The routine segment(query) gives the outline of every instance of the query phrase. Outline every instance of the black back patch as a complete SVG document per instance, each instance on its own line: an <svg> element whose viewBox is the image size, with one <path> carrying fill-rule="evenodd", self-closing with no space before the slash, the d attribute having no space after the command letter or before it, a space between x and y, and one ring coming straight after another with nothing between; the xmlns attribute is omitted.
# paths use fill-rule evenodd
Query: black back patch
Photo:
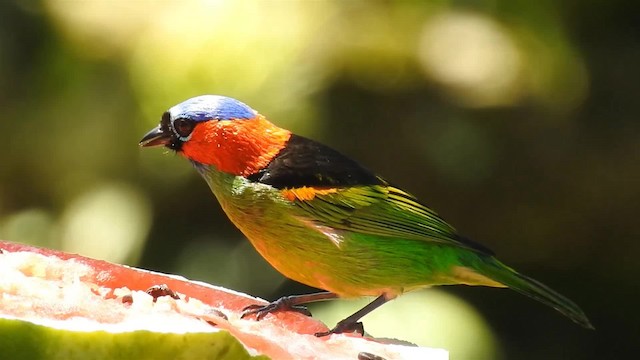
<svg viewBox="0 0 640 360"><path fill-rule="evenodd" d="M327 146L307 138L292 134L286 145L271 161L265 168L249 176L249 180L270 185L278 189L306 187L341 187L361 185L385 185L385 182L350 158Z"/></svg>

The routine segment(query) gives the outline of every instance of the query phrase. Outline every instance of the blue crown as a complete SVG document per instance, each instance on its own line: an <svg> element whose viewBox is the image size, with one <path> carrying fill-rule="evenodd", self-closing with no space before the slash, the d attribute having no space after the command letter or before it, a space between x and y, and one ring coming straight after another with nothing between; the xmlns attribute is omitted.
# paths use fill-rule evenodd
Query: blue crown
<svg viewBox="0 0 640 360"><path fill-rule="evenodd" d="M211 120L253 119L257 112L245 104L235 99L227 97L215 95L202 95L187 100L170 108L169 111L173 119L180 118L187 118L197 122Z"/></svg>

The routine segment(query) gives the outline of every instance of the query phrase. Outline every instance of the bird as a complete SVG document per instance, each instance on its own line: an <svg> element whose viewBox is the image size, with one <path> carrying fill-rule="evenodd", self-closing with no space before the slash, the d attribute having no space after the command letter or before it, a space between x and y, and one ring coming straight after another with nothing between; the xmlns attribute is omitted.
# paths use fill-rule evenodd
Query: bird
<svg viewBox="0 0 640 360"><path fill-rule="evenodd" d="M245 236L264 259L285 277L324 291L308 294L284 296L266 305L254 304L243 309L242 317L255 316L258 321L276 311L295 311L310 315L304 304L340 298L374 297L373 301L339 322L330 331L315 333L319 337L348 332L364 333L361 318L385 303L407 292L433 286L459 284L509 288L551 307L579 325L589 329L594 328L584 312L573 302L540 282L520 273L498 260L488 248L462 235L432 210L408 192L392 184L342 153L321 143L276 126L264 116L239 100L219 95L201 95L179 103L163 113L159 125L146 133L138 144L143 147L165 146L190 161L209 186L229 219Z"/></svg>

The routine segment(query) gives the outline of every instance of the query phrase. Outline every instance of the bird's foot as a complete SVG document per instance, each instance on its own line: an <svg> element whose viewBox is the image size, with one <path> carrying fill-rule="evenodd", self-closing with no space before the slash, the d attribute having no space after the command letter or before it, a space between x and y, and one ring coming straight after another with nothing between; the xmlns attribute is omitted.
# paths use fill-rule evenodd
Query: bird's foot
<svg viewBox="0 0 640 360"><path fill-rule="evenodd" d="M346 319L341 321L332 329L326 332L320 332L313 334L317 337L322 337L327 336L333 334L338 334L348 332L354 332L360 334L362 337L364 334L364 328L362 322L352 321Z"/></svg>
<svg viewBox="0 0 640 360"><path fill-rule="evenodd" d="M255 314L258 321L264 318L267 314L280 311L292 311L300 313L307 316L312 316L311 312L304 306L300 305L295 305L292 301L294 297L289 296L285 296L280 298L277 300L266 305L250 305L244 308L241 317L242 318Z"/></svg>

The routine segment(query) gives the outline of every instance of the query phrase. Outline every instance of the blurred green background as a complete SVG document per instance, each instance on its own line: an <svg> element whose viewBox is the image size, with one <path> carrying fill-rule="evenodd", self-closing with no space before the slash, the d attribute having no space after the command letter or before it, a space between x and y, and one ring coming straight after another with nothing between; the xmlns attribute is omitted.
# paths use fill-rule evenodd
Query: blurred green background
<svg viewBox="0 0 640 360"><path fill-rule="evenodd" d="M366 329L375 336L400 338L424 345L450 349L452 359L592 359L636 357L640 349L640 314L636 309L639 294L640 212L640 3L629 1L527 1L521 0L396 2L384 1L214 1L5 1L0 1L0 154L0 238L45 246L211 282L270 299L312 290L284 279L267 265L227 220L205 184L187 162L163 150L141 150L136 143L168 107L198 94L220 94L235 97L255 108L277 124L337 148L419 197L465 234L493 248L503 261L547 284L577 302L590 317L598 331L586 331L549 309L511 291L459 286L410 293L364 318ZM312 307L316 316L332 324L363 303L342 301Z"/></svg>

